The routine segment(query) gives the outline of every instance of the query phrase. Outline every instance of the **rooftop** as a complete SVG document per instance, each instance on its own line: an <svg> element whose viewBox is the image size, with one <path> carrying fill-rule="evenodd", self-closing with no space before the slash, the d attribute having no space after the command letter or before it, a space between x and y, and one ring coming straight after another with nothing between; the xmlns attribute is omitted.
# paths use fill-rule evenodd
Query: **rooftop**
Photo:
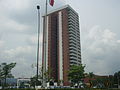
<svg viewBox="0 0 120 90"><path fill-rule="evenodd" d="M48 12L47 11L47 15L51 14L60 10L67 8L69 8L77 14L78 14L70 5L67 5L60 7L56 9L52 10ZM43 16L45 16L44 14Z"/></svg>

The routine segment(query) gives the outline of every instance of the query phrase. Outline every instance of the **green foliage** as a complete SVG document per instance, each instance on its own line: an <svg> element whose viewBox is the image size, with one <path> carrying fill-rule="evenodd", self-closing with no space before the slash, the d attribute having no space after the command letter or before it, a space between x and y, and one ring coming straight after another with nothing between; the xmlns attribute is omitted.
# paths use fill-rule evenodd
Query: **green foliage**
<svg viewBox="0 0 120 90"><path fill-rule="evenodd" d="M36 75L32 77L30 81L30 86L33 86L35 88L36 83L37 85L41 85L42 84L41 81L38 80L37 82L37 76ZM38 75L38 79L41 79L42 78L41 75Z"/></svg>
<svg viewBox="0 0 120 90"><path fill-rule="evenodd" d="M95 78L93 80L89 80L92 82L92 86L97 86L99 88L114 88L114 77L112 75L103 77L102 76L100 77L101 76L97 77L93 77Z"/></svg>
<svg viewBox="0 0 120 90"><path fill-rule="evenodd" d="M109 81L108 79L109 84L109 88L113 88L114 86L114 76L113 75L109 75Z"/></svg>
<svg viewBox="0 0 120 90"><path fill-rule="evenodd" d="M71 64L70 69L68 73L68 77L69 79L73 84L78 83L80 82L83 77L84 79L84 74L85 70L84 72L85 65L84 67L81 63L78 67L78 65L72 65Z"/></svg>
<svg viewBox="0 0 120 90"><path fill-rule="evenodd" d="M36 77L32 77L30 81L30 86L33 86L35 89L36 80L37 78Z"/></svg>
<svg viewBox="0 0 120 90"><path fill-rule="evenodd" d="M18 89L14 88L16 89L11 88L13 89L4 89L7 90L37 90L35 89L26 88L24 89ZM39 90L41 90L40 88Z"/></svg>
<svg viewBox="0 0 120 90"><path fill-rule="evenodd" d="M4 86L8 85L6 83L6 78L11 78L15 77L11 74L11 70L15 67L16 63L12 63L8 64L6 63L2 63L0 66L0 79L4 79L5 81L4 85L3 86L4 89Z"/></svg>
<svg viewBox="0 0 120 90"><path fill-rule="evenodd" d="M11 75L11 70L15 67L16 63L12 63L8 64L6 63L2 63L0 66L0 78L13 78L12 73Z"/></svg>
<svg viewBox="0 0 120 90"><path fill-rule="evenodd" d="M52 75L52 70L53 69L49 68L48 69L44 74L48 82L50 81L51 78L52 80L51 73Z"/></svg>
<svg viewBox="0 0 120 90"><path fill-rule="evenodd" d="M94 76L93 72L89 72L88 76L89 78L93 78Z"/></svg>
<svg viewBox="0 0 120 90"><path fill-rule="evenodd" d="M117 85L119 81L120 84L120 71L119 71L115 73L114 76L114 81Z"/></svg>

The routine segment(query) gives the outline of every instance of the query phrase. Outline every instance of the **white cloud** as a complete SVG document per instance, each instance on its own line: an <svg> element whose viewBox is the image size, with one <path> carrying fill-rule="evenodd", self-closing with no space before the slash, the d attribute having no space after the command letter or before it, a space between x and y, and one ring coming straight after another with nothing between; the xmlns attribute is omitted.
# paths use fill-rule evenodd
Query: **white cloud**
<svg viewBox="0 0 120 90"><path fill-rule="evenodd" d="M31 65L34 63L36 63L36 54L37 50L36 46L37 42L37 12L36 5L38 4L42 4L37 0L0 0L0 34L1 32L3 33L2 38L2 40L4 40L4 42L3 41L2 42L0 37L0 41L0 63L5 62L9 63L14 62L18 63L17 64L13 71L13 74L17 77L21 77L23 73L25 77L29 77L35 74L34 69L31 68ZM42 39L42 35L40 35L40 46L43 46L41 45ZM41 60L42 56L41 58L40 56L40 62ZM6 41L5 46L4 43ZM44 12L43 10L42 12Z"/></svg>
<svg viewBox="0 0 120 90"><path fill-rule="evenodd" d="M12 10L17 11L15 10L20 11L22 11L29 8L30 4L29 0L25 0L21 1L22 0L9 0L11 1L7 0L1 0L1 4L0 2L1 7L7 10L14 11Z"/></svg>
<svg viewBox="0 0 120 90"><path fill-rule="evenodd" d="M120 40L117 40L117 43L120 43Z"/></svg>
<svg viewBox="0 0 120 90"><path fill-rule="evenodd" d="M30 36L27 40L27 42L33 45L37 45L38 39L37 33L35 37L35 34L34 36ZM41 35L40 33L39 42L40 40L40 45L42 45L43 37L42 33Z"/></svg>
<svg viewBox="0 0 120 90"><path fill-rule="evenodd" d="M101 39L101 37L99 37L100 36L99 34L102 32L101 29L99 27L101 26L98 26L98 25L95 26L92 29L89 30L89 32L88 32L88 37L87 38L90 38L96 40L96 39ZM96 34L98 34L97 36ZM98 35L99 35L99 36Z"/></svg>
<svg viewBox="0 0 120 90"><path fill-rule="evenodd" d="M1 42L1 38L0 41L0 62L6 62L10 63L13 62L17 62L17 64L14 70L14 75L18 76L22 76L22 73L26 73L23 76L27 77L32 75L31 72L33 73L31 68L30 65L36 62L36 54L37 34L37 12L36 5L40 5L42 9L42 15L45 11L45 0L0 0L0 31L4 34ZM87 64L87 68L86 66L87 71L94 71L94 72L99 74L110 73L114 70L117 70L119 67L119 63L120 45L120 38L118 41L115 36L119 36L118 33L115 33L109 29L103 29L99 26L97 25L87 31L83 32L82 30L82 43L81 41L83 53L82 59L85 64ZM106 11L105 11L99 7L95 8L95 4L99 6L103 3L96 4L96 3L89 2L90 4L86 3L86 1L82 1L77 0L73 2L72 0L60 0L56 0L55 3L54 7L52 7L48 5L49 10L55 9L57 7L59 7L65 4L65 2L67 3L71 3L72 7L79 11L78 12L81 18L80 17L81 28L83 28L83 24L85 23L87 28L92 25L96 25L96 23L98 24L101 22L104 27L106 27L106 23L110 24L112 28L119 27L117 24L120 24L114 20L120 21L118 17L119 16L120 16L118 12L120 10L117 8L114 9L114 13L109 13L109 15L113 14L116 16L111 16L111 18L110 18L101 17L102 13L104 16ZM107 20L111 20L113 22L106 22ZM42 40L42 37L40 37L40 44ZM108 17L108 12L106 13L107 17ZM76 2L82 2L78 4ZM95 13L99 11L101 12L97 13ZM117 15L116 13L115 11L117 11ZM119 33L119 29L115 29L118 30ZM108 1L107 4L105 5L108 5ZM103 8L105 8L104 5ZM91 7L94 6L93 8Z"/></svg>
<svg viewBox="0 0 120 90"><path fill-rule="evenodd" d="M108 29L107 29L103 31L103 36L102 34L103 38L103 41L109 43L111 40L111 42L115 40L115 38L116 34L112 32Z"/></svg>
<svg viewBox="0 0 120 90"><path fill-rule="evenodd" d="M27 47L17 47L17 48L4 51L6 54L13 57L18 55L21 54L28 54L32 53L33 49L34 51L33 47L29 46L25 46Z"/></svg>
<svg viewBox="0 0 120 90"><path fill-rule="evenodd" d="M113 74L114 70L118 70L120 68L117 63L120 63L119 58L120 58L119 53L120 55L120 45L118 44L119 40L116 39L116 34L110 30L108 29L101 29L101 27L99 26L94 26L91 30L90 28L88 35L84 36L86 37L82 39L83 43L82 41L82 57L83 63L87 65L86 67L86 71L89 72L93 71L94 73L99 74ZM86 32L83 33L85 34L88 32L84 33Z"/></svg>
<svg viewBox="0 0 120 90"><path fill-rule="evenodd" d="M1 31L5 32L8 31L16 31L21 32L26 31L31 29L29 28L33 28L29 25L27 25L23 23L18 23L20 22L16 21L13 19L7 17L6 14L2 14L4 15L0 14L0 20L1 18L0 23Z"/></svg>
<svg viewBox="0 0 120 90"><path fill-rule="evenodd" d="M21 47L21 46L14 49L4 50L3 50L0 56L0 60L3 60L1 61L0 61L1 63L6 62L8 63L15 62L17 63L15 68L12 70L14 71L12 71L16 78L17 77L21 77L22 75L26 77L30 77L35 74L33 72L36 70L32 69L31 65L34 63L36 63L36 48L33 46L29 46Z"/></svg>
<svg viewBox="0 0 120 90"><path fill-rule="evenodd" d="M2 48L4 44L4 41L0 40L0 48Z"/></svg>
<svg viewBox="0 0 120 90"><path fill-rule="evenodd" d="M7 23L3 25L6 25L7 28L11 30L15 30L22 31L28 30L30 27L26 25L20 23L14 22L16 21L8 20L10 21L6 22Z"/></svg>

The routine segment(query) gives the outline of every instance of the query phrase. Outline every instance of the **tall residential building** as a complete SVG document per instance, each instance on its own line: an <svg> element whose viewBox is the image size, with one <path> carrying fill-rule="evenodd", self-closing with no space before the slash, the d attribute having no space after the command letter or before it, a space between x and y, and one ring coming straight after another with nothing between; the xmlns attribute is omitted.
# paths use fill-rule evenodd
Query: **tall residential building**
<svg viewBox="0 0 120 90"><path fill-rule="evenodd" d="M46 49L44 49L45 48L43 44L43 54L44 54L45 50L46 50L46 68L49 72L49 77L52 78L57 82L60 80L64 81L63 82L63 85L67 86L68 84L69 86L68 76L68 72L71 64L72 65L80 65L81 63L81 54L80 37L79 20L79 18L78 13L74 10L68 5L64 6L48 13L47 15L46 36ZM44 55L43 56L43 63L44 61L44 57L45 59ZM44 20L44 26L45 24L45 18ZM44 27L45 29L45 26ZM45 40L45 37L44 38Z"/></svg>

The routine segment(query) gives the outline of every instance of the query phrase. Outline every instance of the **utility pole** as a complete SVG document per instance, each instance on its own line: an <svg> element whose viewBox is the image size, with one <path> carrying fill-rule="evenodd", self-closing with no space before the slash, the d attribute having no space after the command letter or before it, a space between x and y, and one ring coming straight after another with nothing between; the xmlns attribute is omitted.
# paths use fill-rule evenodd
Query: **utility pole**
<svg viewBox="0 0 120 90"><path fill-rule="evenodd" d="M118 88L120 88L119 81L119 72L117 76L118 80Z"/></svg>
<svg viewBox="0 0 120 90"><path fill-rule="evenodd" d="M36 74L37 76L36 81L36 85L38 85L38 75L39 69L38 71L39 65L39 42L40 30L40 10L39 12L40 6L37 6L38 14L38 38L37 51L37 69Z"/></svg>
<svg viewBox="0 0 120 90"><path fill-rule="evenodd" d="M47 0L46 1L45 9L45 13L44 22L45 20L44 25L43 37L44 39L43 43L44 45L44 49L43 54L44 52L43 61L43 87L46 87L46 75L45 77L46 69L46 53L47 51L46 50L47 46L46 48L46 43L47 39L46 41L47 37L46 39L47 35L46 37L47 29Z"/></svg>

